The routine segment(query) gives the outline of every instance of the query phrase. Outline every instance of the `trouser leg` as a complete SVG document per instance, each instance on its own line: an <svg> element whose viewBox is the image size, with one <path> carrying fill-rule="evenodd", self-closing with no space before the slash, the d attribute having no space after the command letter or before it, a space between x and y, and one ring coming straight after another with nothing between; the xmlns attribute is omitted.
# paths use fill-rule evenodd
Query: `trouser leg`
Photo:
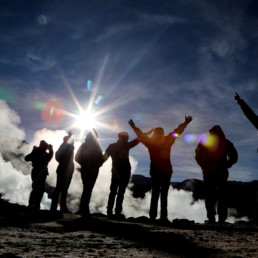
<svg viewBox="0 0 258 258"><path fill-rule="evenodd" d="M129 177L123 178L120 183L118 188L118 192L116 202L116 211L115 209L116 214L121 214L122 210L123 200L124 200L124 196L127 186L128 185L130 176Z"/></svg>
<svg viewBox="0 0 258 258"><path fill-rule="evenodd" d="M167 220L167 215L168 213L167 208L167 204L168 192L170 184L170 180L171 176L169 176L165 177L162 181L163 181L161 187L161 219L165 220L166 218Z"/></svg>
<svg viewBox="0 0 258 258"><path fill-rule="evenodd" d="M204 182L205 198L205 205L207 213L207 216L210 222L215 222L216 208L215 210L216 198L216 185L213 179L211 178L204 178Z"/></svg>
<svg viewBox="0 0 258 258"><path fill-rule="evenodd" d="M92 191L96 181L98 174L99 173L90 173L92 174L85 173L81 173L81 175L83 183L83 191L80 204L80 209L81 213L85 214L89 214L89 205Z"/></svg>
<svg viewBox="0 0 258 258"><path fill-rule="evenodd" d="M117 194L118 185L118 181L116 179L112 178L111 181L109 197L108 199L107 212L108 215L112 215L114 203L115 202L115 198Z"/></svg>
<svg viewBox="0 0 258 258"><path fill-rule="evenodd" d="M220 180L220 182L218 182L218 186L217 190L218 194L218 208L219 222L224 222L227 218L228 214L227 201L227 180Z"/></svg>
<svg viewBox="0 0 258 258"><path fill-rule="evenodd" d="M62 186L62 180L63 182L61 175L62 174L57 174L57 178L56 187L53 193L52 198L51 206L50 210L52 211L56 211L57 209L59 198Z"/></svg>
<svg viewBox="0 0 258 258"><path fill-rule="evenodd" d="M40 204L44 194L45 190L45 188L46 176L41 177L43 178L38 179L36 186L37 189L36 190L34 202L34 208L36 209L40 209Z"/></svg>
<svg viewBox="0 0 258 258"><path fill-rule="evenodd" d="M29 197L29 207L32 208L34 207L35 197L35 191L33 188L32 190Z"/></svg>
<svg viewBox="0 0 258 258"><path fill-rule="evenodd" d="M67 203L67 201L68 189L70 185L72 178L73 173L69 171L70 172L66 172L66 177L65 175L63 185L61 193L60 207L61 211L66 212L68 212Z"/></svg>
<svg viewBox="0 0 258 258"><path fill-rule="evenodd" d="M158 201L160 193L160 183L157 179L152 176L152 186L151 201L149 214L151 219L156 219L157 215Z"/></svg>

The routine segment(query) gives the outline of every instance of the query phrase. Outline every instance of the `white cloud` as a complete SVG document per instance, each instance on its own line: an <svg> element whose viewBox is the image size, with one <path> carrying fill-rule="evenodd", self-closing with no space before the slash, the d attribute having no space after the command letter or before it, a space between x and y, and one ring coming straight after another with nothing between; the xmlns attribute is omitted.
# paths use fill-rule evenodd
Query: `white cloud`
<svg viewBox="0 0 258 258"><path fill-rule="evenodd" d="M0 115L1 119L0 128L0 135L6 137L18 139L23 140L25 136L25 134L23 130L19 128L19 127L21 120L19 116L14 110L10 109L6 102L0 99Z"/></svg>

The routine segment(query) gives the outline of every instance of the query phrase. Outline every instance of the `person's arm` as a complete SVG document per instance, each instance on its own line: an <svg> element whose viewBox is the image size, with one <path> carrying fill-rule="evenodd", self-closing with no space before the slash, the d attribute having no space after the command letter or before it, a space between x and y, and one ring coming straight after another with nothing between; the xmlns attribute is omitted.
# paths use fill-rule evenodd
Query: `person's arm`
<svg viewBox="0 0 258 258"><path fill-rule="evenodd" d="M84 144L81 144L81 145L77 151L75 157L75 161L79 164L81 165L82 161L82 153Z"/></svg>
<svg viewBox="0 0 258 258"><path fill-rule="evenodd" d="M49 150L48 157L48 162L50 162L51 158L52 160L53 154L53 146L50 144L49 143L48 150Z"/></svg>
<svg viewBox="0 0 258 258"><path fill-rule="evenodd" d="M145 134L141 131L142 130L137 127L136 126L132 119L130 119L128 123L132 128L136 134L138 138L139 137L143 137L144 135Z"/></svg>
<svg viewBox="0 0 258 258"><path fill-rule="evenodd" d="M142 130L135 126L135 124L132 119L130 120L129 120L128 124L129 122L129 124L132 128L136 134L139 141L143 143L144 144L148 143L149 141L148 133L149 135L152 131L152 130L147 133L142 132Z"/></svg>
<svg viewBox="0 0 258 258"><path fill-rule="evenodd" d="M110 148L108 145L108 147L103 155L103 163L109 158L110 154Z"/></svg>
<svg viewBox="0 0 258 258"><path fill-rule="evenodd" d="M135 139L129 142L129 149L130 149L136 146L140 141L138 138L135 138Z"/></svg>
<svg viewBox="0 0 258 258"><path fill-rule="evenodd" d="M65 143L61 145L55 153L55 157L56 161L61 162L64 156L65 155L63 155L66 150L65 145L66 147Z"/></svg>
<svg viewBox="0 0 258 258"><path fill-rule="evenodd" d="M228 141L229 149L228 148L228 153L227 168L229 168L233 166L237 161L238 159L238 155L237 151L234 146L232 142Z"/></svg>
<svg viewBox="0 0 258 258"><path fill-rule="evenodd" d="M32 161L34 157L34 152L36 148L36 146L33 146L33 149L31 153L25 156L25 161L28 162Z"/></svg>
<svg viewBox="0 0 258 258"><path fill-rule="evenodd" d="M245 115L249 120L256 128L257 130L258 128L258 117L248 105L244 100L240 98L239 94L236 91L235 99L241 108L243 112Z"/></svg>
<svg viewBox="0 0 258 258"><path fill-rule="evenodd" d="M32 161L32 153L29 154L25 156L25 161L28 162Z"/></svg>
<svg viewBox="0 0 258 258"><path fill-rule="evenodd" d="M188 124L192 121L192 117L190 116L185 116L185 121L182 123L175 129L170 133L168 134L171 135L176 138L177 137L183 133Z"/></svg>

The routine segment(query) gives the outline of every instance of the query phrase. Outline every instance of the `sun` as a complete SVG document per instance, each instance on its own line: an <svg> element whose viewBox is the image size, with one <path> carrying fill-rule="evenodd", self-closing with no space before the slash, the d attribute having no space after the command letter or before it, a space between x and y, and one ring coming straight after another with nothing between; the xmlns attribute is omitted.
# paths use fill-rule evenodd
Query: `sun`
<svg viewBox="0 0 258 258"><path fill-rule="evenodd" d="M96 118L96 114L95 116L94 113L87 110L80 113L80 114L76 116L75 121L76 119L74 126L75 127L83 131L91 129L96 127L97 122Z"/></svg>

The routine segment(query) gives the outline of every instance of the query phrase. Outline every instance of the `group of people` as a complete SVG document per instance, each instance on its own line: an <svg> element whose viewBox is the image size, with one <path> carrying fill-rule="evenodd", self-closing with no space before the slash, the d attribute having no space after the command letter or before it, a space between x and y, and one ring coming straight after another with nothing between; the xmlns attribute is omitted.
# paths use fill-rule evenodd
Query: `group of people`
<svg viewBox="0 0 258 258"><path fill-rule="evenodd" d="M122 132L118 133L118 141L109 145L103 155L98 139L98 134L94 129L89 132L86 137L85 142L81 144L75 156L75 161L79 163L83 188L79 209L79 213L84 216L89 216L90 212L89 205L93 188L97 179L100 168L107 159L111 156L112 162L112 173L110 189L107 206L107 215L111 217L115 216L119 218L123 217L122 210L124 195L130 179L131 173L131 167L129 159L129 150L141 142L148 150L150 158L150 174L152 183L151 200L149 214L151 220L155 221L158 214L158 200L161 200L160 220L166 222L168 214L167 207L168 192L173 171L170 156L172 146L177 138L182 134L187 126L192 120L192 116L186 116L184 122L166 136L164 132L164 129L160 127L153 129L148 132L144 132L136 126L133 120L129 120L129 124L135 133L137 138L129 142L129 136L127 132ZM204 142L200 141L195 150L195 158L202 170L205 189L205 203L207 212L208 222L214 223L217 212L219 217L219 222L223 223L227 218L227 201L226 203L227 189L228 169L237 162L238 158L237 152L232 142L227 139L223 131L219 125L214 125L209 132L209 137L212 137L213 141L211 145L207 146ZM55 154L55 158L59 164L56 171L57 175L56 187L52 196L51 211L57 210L58 201L60 197L60 210L63 212L68 212L66 201L67 194L74 170L74 144L72 134L68 132L68 135L64 137L63 142ZM32 189L29 200L29 207L33 209L39 209L41 200L43 196L45 188L45 183L48 173L48 164L53 156L53 150L52 145L47 144L45 141L41 141L39 147L34 147L31 153L26 156L24 160L32 162ZM258 118L246 103L245 103L236 92L235 98L245 114L252 123L258 128ZM216 201L218 201L218 208L216 212Z"/></svg>

